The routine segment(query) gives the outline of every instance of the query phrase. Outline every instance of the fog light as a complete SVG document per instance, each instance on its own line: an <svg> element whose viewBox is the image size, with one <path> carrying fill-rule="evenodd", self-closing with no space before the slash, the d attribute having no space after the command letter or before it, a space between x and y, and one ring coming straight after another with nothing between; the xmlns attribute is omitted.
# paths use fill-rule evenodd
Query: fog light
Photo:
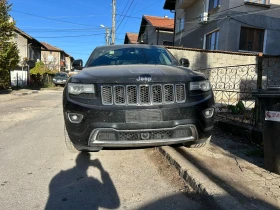
<svg viewBox="0 0 280 210"><path fill-rule="evenodd" d="M214 112L214 108L208 108L210 109L203 110L203 114L205 118L211 118L213 116Z"/></svg>
<svg viewBox="0 0 280 210"><path fill-rule="evenodd" d="M80 123L82 121L83 117L83 115L82 114L74 113L68 113L68 117L71 123Z"/></svg>

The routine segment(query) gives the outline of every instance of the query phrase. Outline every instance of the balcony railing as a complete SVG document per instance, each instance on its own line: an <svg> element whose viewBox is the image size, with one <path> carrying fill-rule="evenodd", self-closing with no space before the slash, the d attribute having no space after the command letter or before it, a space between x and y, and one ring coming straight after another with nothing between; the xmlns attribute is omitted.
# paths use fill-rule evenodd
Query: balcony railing
<svg viewBox="0 0 280 210"><path fill-rule="evenodd" d="M270 0L244 0L245 4L248 4L261 5L269 6L270 4Z"/></svg>

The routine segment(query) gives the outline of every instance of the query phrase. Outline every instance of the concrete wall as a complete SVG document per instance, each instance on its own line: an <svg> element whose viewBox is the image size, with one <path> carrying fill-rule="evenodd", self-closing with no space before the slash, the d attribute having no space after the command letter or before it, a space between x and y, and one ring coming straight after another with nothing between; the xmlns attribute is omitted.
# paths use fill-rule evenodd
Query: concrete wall
<svg viewBox="0 0 280 210"><path fill-rule="evenodd" d="M69 71L70 71L72 67L72 65L71 58L69 57L65 57L66 69L64 70Z"/></svg>
<svg viewBox="0 0 280 210"><path fill-rule="evenodd" d="M15 41L17 45L19 50L19 55L21 61L22 59L23 58L28 58L28 49L27 51L28 45L28 40L24 37L17 33L15 33L15 35L13 39L14 43Z"/></svg>
<svg viewBox="0 0 280 210"><path fill-rule="evenodd" d="M53 51L52 52L50 51L41 51L41 59L44 63L46 65L52 70L55 70L60 71L60 61L61 59L60 54L62 53Z"/></svg>
<svg viewBox="0 0 280 210"><path fill-rule="evenodd" d="M168 49L178 60L181 58L185 58L189 59L190 63L190 69L194 70L201 69L220 67L229 66L245 65L252 64L257 64L257 55L248 54L248 55L244 54L240 55L241 54L234 53L230 54L221 52L206 51L193 49L183 49L181 50L168 47Z"/></svg>

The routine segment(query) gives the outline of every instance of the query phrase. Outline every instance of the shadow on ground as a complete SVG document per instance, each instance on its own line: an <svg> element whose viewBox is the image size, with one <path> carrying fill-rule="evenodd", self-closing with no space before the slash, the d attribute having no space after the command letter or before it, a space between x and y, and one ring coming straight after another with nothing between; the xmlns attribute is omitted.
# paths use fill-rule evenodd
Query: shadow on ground
<svg viewBox="0 0 280 210"><path fill-rule="evenodd" d="M216 145L229 152L229 153L241 158L259 167L264 168L264 158L263 147L253 144L249 144L247 140L246 140L241 137L239 137L227 132L223 132L220 128L215 127L212 137L211 142L212 143Z"/></svg>
<svg viewBox="0 0 280 210"><path fill-rule="evenodd" d="M222 176L219 176L219 174L215 174L212 170L205 166L205 164L180 147L175 147L175 149L181 156L185 158L189 161L213 182L215 183L229 194L234 197L238 199L243 204L244 204L245 209L251 209L255 210L259 209L270 210L279 209L279 208L260 199L255 198L252 196L246 196L245 194L249 192L243 192L242 189L237 186L234 185L234 182L229 182L225 180ZM226 197L220 197L219 199L220 201L225 203L229 208L227 209L235 209L233 204L227 203ZM232 207L230 206L233 205Z"/></svg>
<svg viewBox="0 0 280 210"><path fill-rule="evenodd" d="M93 210L97 209L101 207L109 209L117 209L120 205L120 200L116 189L111 179L109 174L105 171L98 159L90 160L90 153L80 153L77 157L76 162L76 166L66 171L62 171L55 176L51 181L49 185L49 197L45 208L46 210L63 209L67 210L74 209ZM102 183L96 178L87 176L87 169L90 167L94 167L98 169L101 173Z"/></svg>

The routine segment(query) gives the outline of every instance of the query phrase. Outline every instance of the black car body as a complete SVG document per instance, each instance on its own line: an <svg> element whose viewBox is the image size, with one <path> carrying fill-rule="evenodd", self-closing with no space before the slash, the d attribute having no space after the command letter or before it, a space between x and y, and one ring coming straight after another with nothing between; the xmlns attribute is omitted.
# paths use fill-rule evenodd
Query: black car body
<svg viewBox="0 0 280 210"><path fill-rule="evenodd" d="M210 139L214 121L214 104L213 93L209 82L204 75L193 71L183 66L163 47L146 45L115 45L95 48L84 68L80 73L69 78L63 94L63 108L66 131L67 143L82 151L97 151L105 147L134 147L178 144L202 146ZM182 59L183 64L187 59Z"/></svg>
<svg viewBox="0 0 280 210"><path fill-rule="evenodd" d="M56 73L53 79L53 83L56 85L65 85L67 81L68 77L68 74L64 72L58 72L60 73Z"/></svg>

